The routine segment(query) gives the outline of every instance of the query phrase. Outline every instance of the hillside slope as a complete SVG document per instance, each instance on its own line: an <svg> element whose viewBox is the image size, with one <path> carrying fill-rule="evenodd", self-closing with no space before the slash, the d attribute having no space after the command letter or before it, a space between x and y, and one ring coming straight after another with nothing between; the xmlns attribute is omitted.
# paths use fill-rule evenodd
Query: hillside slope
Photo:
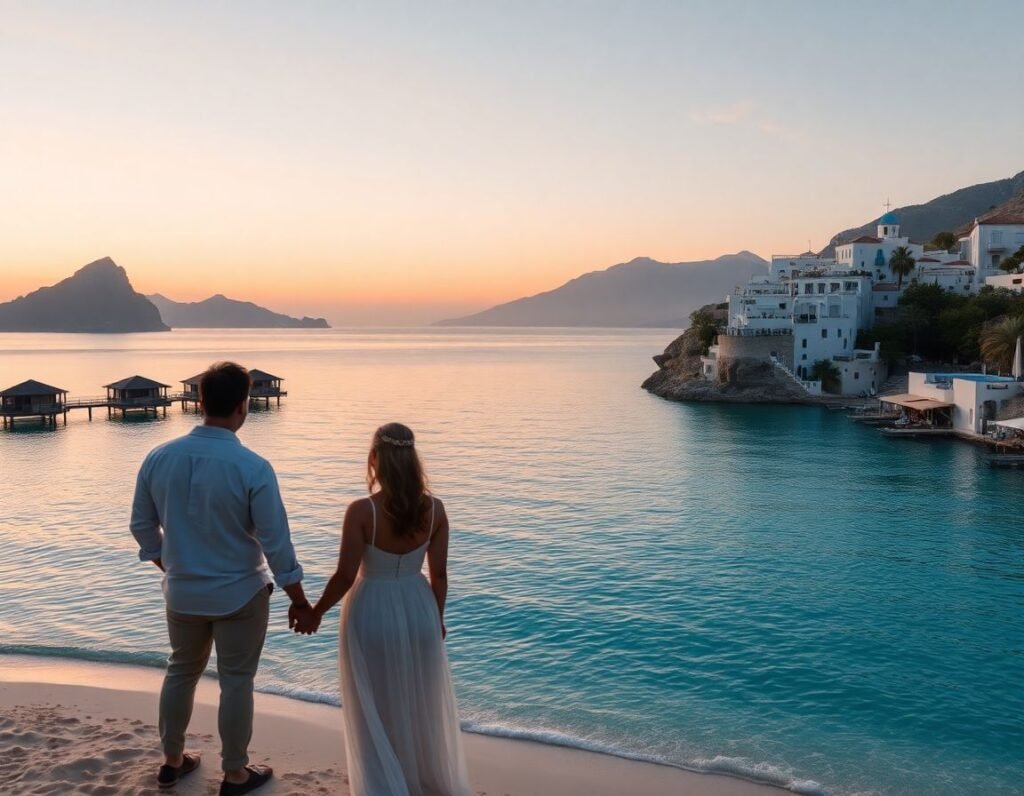
<svg viewBox="0 0 1024 796"><path fill-rule="evenodd" d="M679 327L688 325L689 314L705 304L723 301L726 294L752 276L766 271L767 262L751 252L745 251L711 260L683 263L663 263L646 258L640 258L599 271L584 274L553 290L503 304L470 316L443 321L438 324L448 326L527 326Z"/></svg>
<svg viewBox="0 0 1024 796"><path fill-rule="evenodd" d="M903 234L916 241L927 242L939 232L958 230L978 217L982 216L1003 205L1017 203L1024 207L1024 170L1010 178L966 187L938 197L926 203L897 208L895 210L899 217ZM832 257L836 243L841 240L851 240L862 235L875 235L877 218L861 226L845 230L834 235L822 253Z"/></svg>

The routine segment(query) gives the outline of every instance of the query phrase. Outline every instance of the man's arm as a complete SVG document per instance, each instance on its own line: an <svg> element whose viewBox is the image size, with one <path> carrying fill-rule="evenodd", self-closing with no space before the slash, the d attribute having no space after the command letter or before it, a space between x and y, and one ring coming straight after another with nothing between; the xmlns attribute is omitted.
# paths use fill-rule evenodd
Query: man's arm
<svg viewBox="0 0 1024 796"><path fill-rule="evenodd" d="M148 458L143 464L138 473L131 514L130 529L140 548L138 557L142 561L151 561L162 570L162 548L163 536L161 531L158 513L149 488L148 477Z"/></svg>
<svg viewBox="0 0 1024 796"><path fill-rule="evenodd" d="M250 509L256 537L260 543L277 585L287 593L296 611L312 611L302 586L303 570L297 560L290 534L286 511L282 501L276 476L270 464L265 462L250 493Z"/></svg>

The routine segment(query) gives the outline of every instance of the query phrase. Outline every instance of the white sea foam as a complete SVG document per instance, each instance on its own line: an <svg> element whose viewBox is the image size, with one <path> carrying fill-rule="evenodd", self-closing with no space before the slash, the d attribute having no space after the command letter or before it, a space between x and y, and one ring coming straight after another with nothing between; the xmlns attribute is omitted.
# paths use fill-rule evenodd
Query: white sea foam
<svg viewBox="0 0 1024 796"><path fill-rule="evenodd" d="M828 796L828 790L812 780L800 780L779 767L766 763L752 763L743 759L719 756L682 763L672 761L660 756L621 748L617 746L574 736L552 729L534 729L490 723L462 721L462 729L467 732L494 737L531 741L548 745L582 750L642 762L668 766L698 773L713 773L778 787L803 796ZM162 668L167 659L158 653L139 653L39 646L35 645L0 645L0 655L25 655L157 668ZM259 692L311 703L341 707L340 699L337 694L301 688L270 684L257 687Z"/></svg>

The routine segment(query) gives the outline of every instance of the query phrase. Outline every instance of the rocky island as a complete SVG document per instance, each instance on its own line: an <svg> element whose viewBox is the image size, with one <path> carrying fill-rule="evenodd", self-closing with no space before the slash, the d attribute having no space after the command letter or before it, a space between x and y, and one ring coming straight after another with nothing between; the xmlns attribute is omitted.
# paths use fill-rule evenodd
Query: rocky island
<svg viewBox="0 0 1024 796"><path fill-rule="evenodd" d="M31 293L0 305L0 332L116 333L168 331L169 327L163 322L157 308L144 296L134 290L124 269L107 256L81 268L70 277L52 286L41 288Z"/></svg>

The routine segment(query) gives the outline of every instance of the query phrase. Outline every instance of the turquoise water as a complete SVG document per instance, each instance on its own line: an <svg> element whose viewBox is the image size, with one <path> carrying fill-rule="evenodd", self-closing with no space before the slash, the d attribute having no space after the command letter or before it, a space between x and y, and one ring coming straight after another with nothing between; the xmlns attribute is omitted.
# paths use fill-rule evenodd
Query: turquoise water
<svg viewBox="0 0 1024 796"><path fill-rule="evenodd" d="M1024 773L1024 532L1020 520L1021 472L989 470L976 449L949 441L893 442L836 414L812 408L674 405L652 397L637 388L670 332L445 332L196 332L116 337L0 335L0 387L33 377L88 396L110 381L136 372L169 382L192 375L216 357L229 357L285 376L290 394L281 409L254 413L241 436L276 464L311 591L317 592L333 567L344 506L360 494L368 435L379 422L399 418L417 428L436 492L447 501L454 528L449 648L464 718L476 729L648 756L690 767L738 772L810 793L1019 794ZM174 407L166 419L123 422L77 415L54 431L26 427L0 437L0 649L160 665L165 649L157 571L137 562L126 520L136 466L151 446L189 430L197 418ZM283 600L277 600L259 687L307 699L336 700L335 614L317 638L298 638L287 633Z"/></svg>

